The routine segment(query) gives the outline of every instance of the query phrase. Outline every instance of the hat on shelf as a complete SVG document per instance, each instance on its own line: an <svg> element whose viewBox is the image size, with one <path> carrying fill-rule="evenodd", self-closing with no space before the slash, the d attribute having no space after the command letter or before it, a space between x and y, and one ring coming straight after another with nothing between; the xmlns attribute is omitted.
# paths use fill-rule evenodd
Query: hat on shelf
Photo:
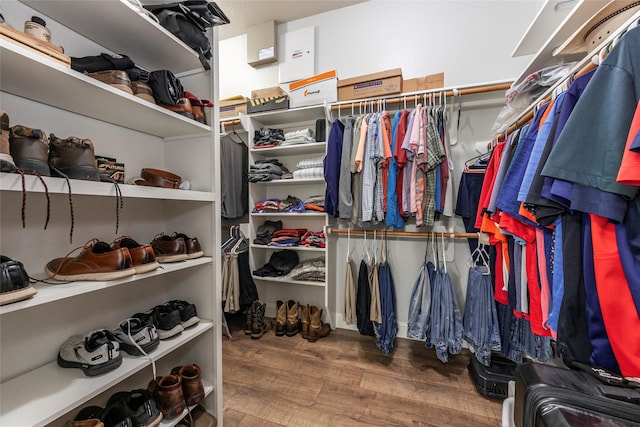
<svg viewBox="0 0 640 427"><path fill-rule="evenodd" d="M620 27L636 13L640 11L640 1L630 0L611 0L604 6L583 25L575 32L554 52L554 56L593 52L595 48L613 32Z"/></svg>

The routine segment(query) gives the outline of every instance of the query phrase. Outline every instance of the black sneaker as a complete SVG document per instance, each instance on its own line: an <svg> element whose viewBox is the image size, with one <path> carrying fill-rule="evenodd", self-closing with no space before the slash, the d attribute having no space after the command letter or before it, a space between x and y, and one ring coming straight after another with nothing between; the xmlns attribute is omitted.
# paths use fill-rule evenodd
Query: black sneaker
<svg viewBox="0 0 640 427"><path fill-rule="evenodd" d="M67 368L80 368L86 376L96 376L113 370L120 366L122 362L122 356L119 350L119 344L115 339L111 332L107 330L98 330L83 336L77 335L69 338L63 343L58 354L57 362L60 367Z"/></svg>
<svg viewBox="0 0 640 427"><path fill-rule="evenodd" d="M137 389L130 392L118 392L111 396L107 403L107 408L112 407L118 407L131 419L133 427L148 427L158 425L163 418L162 414L159 410L151 392L143 389Z"/></svg>
<svg viewBox="0 0 640 427"><path fill-rule="evenodd" d="M173 300L165 303L165 305L178 310L180 314L181 324L185 330L186 329L193 326L197 324L200 320L197 314L197 310L195 305L186 301L178 300Z"/></svg>
<svg viewBox="0 0 640 427"><path fill-rule="evenodd" d="M179 334L184 330L184 328L181 323L180 312L175 308L164 305L159 305L150 310L143 313L136 313L133 317L141 319L144 322L152 322L156 329L160 340L164 340Z"/></svg>
<svg viewBox="0 0 640 427"><path fill-rule="evenodd" d="M11 259L0 254L0 305L3 305L23 300L30 298L37 293L36 289L31 285L28 275L22 263Z"/></svg>

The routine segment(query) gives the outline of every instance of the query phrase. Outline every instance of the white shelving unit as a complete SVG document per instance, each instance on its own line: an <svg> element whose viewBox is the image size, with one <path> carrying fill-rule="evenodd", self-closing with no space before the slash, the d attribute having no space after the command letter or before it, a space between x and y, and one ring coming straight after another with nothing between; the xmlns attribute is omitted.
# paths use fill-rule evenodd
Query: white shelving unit
<svg viewBox="0 0 640 427"><path fill-rule="evenodd" d="M282 278L259 277L254 275L260 299L267 304L267 316L275 316L276 301L292 299L301 303L324 307L328 306L328 290L325 282L298 281ZM248 135L254 135L254 131L264 127L281 129L285 132L308 128L315 132L315 120L325 118L325 108L321 105L293 109L264 112L248 115ZM276 198L283 199L290 195L303 199L315 195L325 195L325 183L323 178L316 179L297 179L277 180L265 182L249 183L249 210L253 209L256 201L268 198ZM297 163L303 159L325 156L326 148L326 140L314 143L268 148L253 148L250 140L249 165L254 164L256 160L277 159L292 172L297 169ZM310 231L323 231L327 223L327 215L322 212L308 212L301 213L250 213L250 240L253 241L260 226L267 221L282 221L284 228L304 228ZM294 247L275 247L251 243L249 250L250 254L250 266L253 271L265 265L273 253L286 249L296 251L300 261L323 257L327 261L327 248L315 248L302 246Z"/></svg>
<svg viewBox="0 0 640 427"><path fill-rule="evenodd" d="M104 406L112 393L146 387L153 377L149 358L124 355L121 367L97 377L85 377L81 370L60 368L55 361L61 344L71 335L84 335L96 329L112 329L123 319L175 298L195 303L201 322L177 336L163 341L152 354L159 376L167 375L174 366L196 363L201 367L206 393L205 404L222 425L221 296L220 287L220 242L218 129L194 121L97 81L7 39L0 38L0 99L12 125L22 124L62 138L76 136L93 140L96 154L114 157L125 164L126 179L136 176L144 166L171 171L190 181L191 191L120 185L124 203L116 234L116 190L112 184L71 180L73 207L73 243L69 242L71 224L67 184L62 178L44 177L48 195L38 177L24 176L25 227L22 223L23 185L20 174L0 173L0 253L23 263L31 277L45 278L44 267L49 260L64 256L94 237L108 243L125 234L144 244L160 233L179 232L198 237L206 256L169 265L148 273L108 282L38 283L35 297L0 307L0 426L61 426L86 405ZM218 99L217 29L212 31L212 71L204 71L195 52L124 0L100 1L3 1L3 17L16 28L35 14L44 18L68 56L77 57L106 52L126 53L137 64L150 70L167 69L181 75L182 86L206 99ZM43 229L48 197L51 206L49 226ZM218 123L218 111L214 109L209 123ZM163 426L175 425L180 419L162 421Z"/></svg>

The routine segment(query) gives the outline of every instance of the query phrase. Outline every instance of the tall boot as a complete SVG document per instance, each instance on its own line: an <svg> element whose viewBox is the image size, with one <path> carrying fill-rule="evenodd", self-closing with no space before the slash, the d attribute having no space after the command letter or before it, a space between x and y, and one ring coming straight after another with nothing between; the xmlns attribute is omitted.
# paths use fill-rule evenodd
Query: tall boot
<svg viewBox="0 0 640 427"><path fill-rule="evenodd" d="M276 319L276 323L275 336L284 336L286 332L287 324L287 305L278 299L277 304Z"/></svg>
<svg viewBox="0 0 640 427"><path fill-rule="evenodd" d="M259 301L255 300L252 304L246 311L245 325L244 334L247 335L251 335L252 330L253 318L253 313L255 309L256 306L259 305Z"/></svg>
<svg viewBox="0 0 640 427"><path fill-rule="evenodd" d="M300 305L301 321L301 330L302 338L304 339L308 339L309 332L310 318L310 311L309 306L310 305L306 304L304 305Z"/></svg>
<svg viewBox="0 0 640 427"><path fill-rule="evenodd" d="M322 315L322 310L315 306L310 306L310 320L308 342L314 342L321 338L328 336L331 331L330 325L321 321Z"/></svg>
<svg viewBox="0 0 640 427"><path fill-rule="evenodd" d="M266 307L266 302L265 304L261 304L258 302L254 309L253 313L253 317L251 337L253 339L258 339L262 337L266 331L266 327L264 319Z"/></svg>
<svg viewBox="0 0 640 427"><path fill-rule="evenodd" d="M299 330L299 304L292 300L288 300L287 305L286 335L289 337L295 336Z"/></svg>

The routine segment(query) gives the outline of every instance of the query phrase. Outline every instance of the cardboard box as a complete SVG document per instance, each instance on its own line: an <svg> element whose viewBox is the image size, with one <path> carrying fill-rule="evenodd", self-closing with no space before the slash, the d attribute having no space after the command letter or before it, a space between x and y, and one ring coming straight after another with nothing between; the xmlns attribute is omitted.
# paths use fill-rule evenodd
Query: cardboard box
<svg viewBox="0 0 640 427"><path fill-rule="evenodd" d="M289 95L283 95L281 96L265 98L251 99L247 101L247 113L249 114L267 111L285 109L289 108Z"/></svg>
<svg viewBox="0 0 640 427"><path fill-rule="evenodd" d="M114 180L118 183L123 184L125 183L125 164L117 162L115 158L112 158L100 156L96 156L96 165L98 172L100 176L105 178Z"/></svg>
<svg viewBox="0 0 640 427"><path fill-rule="evenodd" d="M403 87L402 92L404 93L420 91L424 91L433 89L444 88L444 72L417 78L407 79L403 81Z"/></svg>
<svg viewBox="0 0 640 427"><path fill-rule="evenodd" d="M243 96L236 96L234 97L225 99L220 101L220 118L222 119L231 118L239 116L239 113L247 114L247 98Z"/></svg>
<svg viewBox="0 0 640 427"><path fill-rule="evenodd" d="M323 104L324 101L331 102L337 101L338 97L338 93L337 84L338 80L336 71L332 70L324 73L318 74L308 78L294 82L289 85L289 107L294 108L303 106Z"/></svg>
<svg viewBox="0 0 640 427"><path fill-rule="evenodd" d="M402 92L402 70L398 68L375 73L338 81L338 100L341 101L366 98L396 94Z"/></svg>
<svg viewBox="0 0 640 427"><path fill-rule="evenodd" d="M252 99L260 98L264 98L277 97L282 95L286 95L286 93L283 89L278 86L274 87L266 88L261 89L253 90L252 89L251 96Z"/></svg>

